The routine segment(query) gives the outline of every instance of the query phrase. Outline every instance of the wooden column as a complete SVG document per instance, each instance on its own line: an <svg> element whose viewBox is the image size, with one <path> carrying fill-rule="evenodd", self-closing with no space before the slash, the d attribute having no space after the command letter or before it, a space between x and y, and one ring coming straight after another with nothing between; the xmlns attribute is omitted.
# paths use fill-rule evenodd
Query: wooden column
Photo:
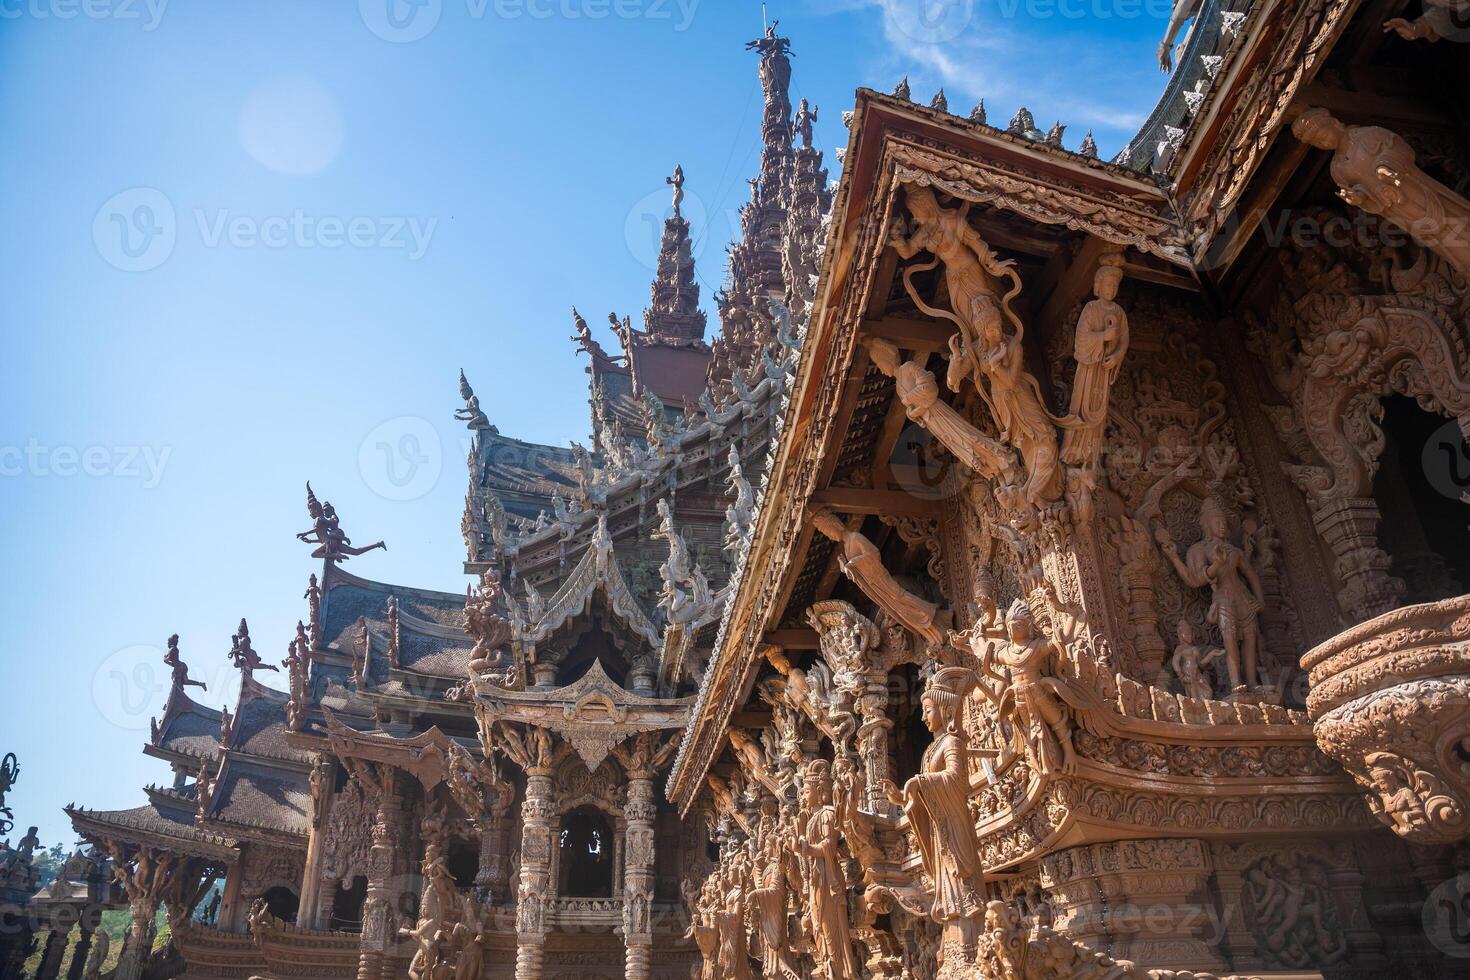
<svg viewBox="0 0 1470 980"><path fill-rule="evenodd" d="M379 787L377 816L372 831L372 843L368 865L367 891L363 907L357 980L382 980L389 975L388 962L395 937L393 902L396 897L394 887L395 849L400 841L394 834L400 824L398 818L401 801L396 791L396 772L385 767Z"/></svg>
<svg viewBox="0 0 1470 980"><path fill-rule="evenodd" d="M627 775L626 830L623 851L623 927L626 950L625 959L625 980L649 980L652 943L651 908L654 894L655 822L657 811L653 781L655 771L649 767L629 771Z"/></svg>
<svg viewBox="0 0 1470 980"><path fill-rule="evenodd" d="M554 792L551 768L532 764L527 769L527 786L522 808L521 864L517 895L517 939L516 980L540 980L543 973L546 930L545 907L551 892L550 867L551 847L554 836Z"/></svg>
<svg viewBox="0 0 1470 980"><path fill-rule="evenodd" d="M57 909L52 916L52 926L47 936L42 956L35 975L36 980L55 980L59 975L75 913L70 909Z"/></svg>
<svg viewBox="0 0 1470 980"><path fill-rule="evenodd" d="M72 958L66 975L68 980L81 980L91 948L92 939L96 928L100 923L101 909L94 906L83 910L78 923L79 930L79 938L72 952Z"/></svg>

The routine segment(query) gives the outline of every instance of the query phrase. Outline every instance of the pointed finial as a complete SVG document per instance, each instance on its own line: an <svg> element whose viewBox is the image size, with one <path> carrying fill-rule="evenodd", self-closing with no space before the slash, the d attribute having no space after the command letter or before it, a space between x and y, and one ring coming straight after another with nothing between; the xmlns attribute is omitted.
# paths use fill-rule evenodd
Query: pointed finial
<svg viewBox="0 0 1470 980"><path fill-rule="evenodd" d="M1058 148L1062 148L1062 142L1066 127L1057 120L1046 135L1043 141L1046 145Z"/></svg>
<svg viewBox="0 0 1470 980"><path fill-rule="evenodd" d="M987 124L987 112L984 100L980 99L971 111L968 118L972 122L979 124Z"/></svg>
<svg viewBox="0 0 1470 980"><path fill-rule="evenodd" d="M929 106L943 112L948 112L948 100L942 87L933 98Z"/></svg>
<svg viewBox="0 0 1470 980"><path fill-rule="evenodd" d="M1090 129L1079 147L1078 154L1092 158L1097 158L1099 154L1098 146Z"/></svg>
<svg viewBox="0 0 1470 980"><path fill-rule="evenodd" d="M1037 134L1034 118L1030 110L1022 105L1017 111L1007 128L1007 132L1029 138L1037 138L1032 134Z"/></svg>
<svg viewBox="0 0 1470 980"><path fill-rule="evenodd" d="M905 75L898 84L892 94L896 97L906 100L911 100L911 95L909 83L907 76Z"/></svg>

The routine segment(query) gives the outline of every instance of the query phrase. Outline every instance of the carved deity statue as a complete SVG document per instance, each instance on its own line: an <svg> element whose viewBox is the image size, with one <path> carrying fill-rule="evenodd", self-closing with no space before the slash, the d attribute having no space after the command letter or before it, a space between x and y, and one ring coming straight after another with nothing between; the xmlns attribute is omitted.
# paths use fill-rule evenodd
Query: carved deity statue
<svg viewBox="0 0 1470 980"><path fill-rule="evenodd" d="M311 557L322 558L330 562L341 562L347 557L360 555L375 549L387 550L383 540L364 547L351 546L351 539L341 530L338 516L330 503L318 501L308 481L306 486L308 512L313 521L313 527L296 535L302 542L318 544Z"/></svg>
<svg viewBox="0 0 1470 980"><path fill-rule="evenodd" d="M1214 696L1213 686L1203 672L1205 667L1225 654L1224 650L1216 648L1206 652L1196 645L1192 624L1182 617L1177 626L1178 643L1174 650L1171 662L1174 673L1185 695L1192 698L1207 700Z"/></svg>
<svg viewBox="0 0 1470 980"><path fill-rule="evenodd" d="M755 852L753 873L754 879L750 899L761 947L762 976L774 980L803 980L802 975L791 962L787 924L787 907L788 885L785 848L782 835L772 815L764 813L752 842Z"/></svg>
<svg viewBox="0 0 1470 980"><path fill-rule="evenodd" d="M861 533L850 529L834 513L817 507L810 513L813 526L821 533L842 547L840 562L843 572L879 607L909 628L935 644L942 640L943 632L938 623L940 611L936 605L922 599L900 586L884 566L878 548Z"/></svg>
<svg viewBox="0 0 1470 980"><path fill-rule="evenodd" d="M674 524L672 511L666 497L657 500L657 509L660 516L660 527L651 537L666 540L670 554L660 568L663 585L663 598L661 604L671 622L683 624L693 621L710 608L713 598L706 576L691 557L686 543Z"/></svg>
<svg viewBox="0 0 1470 980"><path fill-rule="evenodd" d="M1383 30L1395 32L1405 40L1426 40L1434 42L1444 38L1462 38L1466 29L1470 26L1470 0L1425 0L1422 15L1413 21L1403 18L1393 18L1385 22Z"/></svg>
<svg viewBox="0 0 1470 980"><path fill-rule="evenodd" d="M1264 605L1264 592L1250 554L1229 540L1227 515L1218 501L1210 496L1201 505L1200 519L1204 535L1202 540L1192 545L1181 561L1177 547L1164 527L1156 529L1155 538L1182 581L1194 588L1210 588L1213 596L1206 619L1220 629L1232 691L1256 687L1262 683L1258 665L1261 640L1259 617Z"/></svg>
<svg viewBox="0 0 1470 980"><path fill-rule="evenodd" d="M1158 48L1158 59L1160 70L1165 73L1172 72L1174 65L1174 49L1176 40L1187 22L1198 15L1201 9L1203 0L1173 0L1171 13L1164 36Z"/></svg>
<svg viewBox="0 0 1470 980"><path fill-rule="evenodd" d="M168 637L167 648L163 661L171 669L172 689L176 691L182 691L184 687L193 686L207 691L207 686L205 682L194 680L189 677L187 664L182 661L178 647L179 639L178 633Z"/></svg>
<svg viewBox="0 0 1470 980"><path fill-rule="evenodd" d="M461 397L466 403L465 407L455 411L455 418L466 423L468 428L472 430L488 430L493 428L481 408L478 398L466 378L463 369L460 369L459 392Z"/></svg>
<svg viewBox="0 0 1470 980"><path fill-rule="evenodd" d="M1005 637L999 640L983 639L980 672L998 684L998 693L982 683L980 691L996 704L1000 716L1012 719L1031 765L1037 773L1070 772L1075 766L1073 739L1073 716L1069 688L1055 674L1057 661L1065 657L1064 649L1040 630L1028 605L1018 598L1010 606L1005 617ZM995 670L997 663L1006 670L1005 676Z"/></svg>
<svg viewBox="0 0 1470 980"><path fill-rule="evenodd" d="M719 942L715 975L723 980L755 980L751 969L746 925L745 882L732 870L729 881L724 881L715 898L713 913Z"/></svg>
<svg viewBox="0 0 1470 980"><path fill-rule="evenodd" d="M806 914L809 921L815 959L827 980L857 980L862 974L853 952L848 917L847 884L839 847L841 833L833 800L833 789L829 762L818 758L809 764L804 780L801 816L803 820L797 844L807 896Z"/></svg>
<svg viewBox="0 0 1470 980"><path fill-rule="evenodd" d="M1329 170L1343 200L1367 212L1385 218L1451 263L1462 275L1470 276L1470 202L1417 167L1415 152L1400 135L1380 127L1345 125L1323 107L1306 110L1293 124L1292 131L1300 139L1315 147L1334 152Z"/></svg>
<svg viewBox="0 0 1470 980"><path fill-rule="evenodd" d="M963 700L977 682L974 672L964 667L943 667L931 678L921 700L924 722L935 738L925 750L919 773L907 781L899 801L915 834L926 873L935 885L931 916L947 927L956 923L964 946L973 945L984 909L984 881L974 823L968 806L969 789L968 746L963 724Z"/></svg>
<svg viewBox="0 0 1470 980"><path fill-rule="evenodd" d="M799 103L793 126L794 131L801 141L802 148L810 149L813 144L813 132L812 125L818 118L818 111L816 107L809 107L808 99L802 98Z"/></svg>
<svg viewBox="0 0 1470 980"><path fill-rule="evenodd" d="M1077 323L1074 347L1076 368L1071 397L1069 417L1065 423L1061 454L1064 463L1090 471L1095 469L1102 452L1111 390L1116 381L1129 344L1129 328L1127 314L1115 300L1123 276L1121 254L1110 252L1102 256L1094 278L1095 298L1084 306ZM1079 519L1086 520L1091 511L1090 496Z"/></svg>
<svg viewBox="0 0 1470 980"><path fill-rule="evenodd" d="M482 572L481 583L474 594L467 591L465 609L465 632L476 641L471 653L469 667L472 672L480 672L501 665L506 653L504 646L510 640L512 631L510 621L498 613L502 590L500 573L493 567L488 567Z"/></svg>
<svg viewBox="0 0 1470 980"><path fill-rule="evenodd" d="M233 664L248 676L254 671L262 669L279 672L278 666L264 662L253 648L246 619L242 618L237 632L232 638L232 645L229 656Z"/></svg>
<svg viewBox="0 0 1470 980"><path fill-rule="evenodd" d="M895 227L889 242L905 260L926 250L936 257L933 262L905 268L904 285L911 298L924 313L954 322L960 330L950 341L949 387L958 392L961 380L968 375L989 409L1004 438L1021 456L1027 475L1023 496L1034 504L1057 500L1061 492L1055 419L1045 410L1038 381L1025 369L1022 345L1025 330L1010 304L1023 288L1013 261L1003 261L968 223L969 203L956 210L942 209L932 189L910 186L905 199L916 229L906 237ZM912 284L912 274L942 265L953 312L932 307L920 298Z"/></svg>
<svg viewBox="0 0 1470 980"><path fill-rule="evenodd" d="M686 901L690 914L690 923L683 938L692 939L701 956L699 980L716 980L716 970L720 953L720 931L715 919L718 896L718 874L710 874L696 894L689 894L686 887Z"/></svg>

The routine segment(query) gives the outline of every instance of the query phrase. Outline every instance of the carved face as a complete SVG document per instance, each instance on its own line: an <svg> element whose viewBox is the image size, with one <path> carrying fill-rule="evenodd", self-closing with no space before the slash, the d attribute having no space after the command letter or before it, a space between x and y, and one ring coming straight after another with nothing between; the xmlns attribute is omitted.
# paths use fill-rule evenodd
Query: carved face
<svg viewBox="0 0 1470 980"><path fill-rule="evenodd" d="M932 732L937 734L944 730L947 723L946 712L937 699L931 693L925 693L921 699L922 717L927 728Z"/></svg>
<svg viewBox="0 0 1470 980"><path fill-rule="evenodd" d="M934 221L939 212L938 202L931 189L926 188L912 188L906 194L906 204L911 214L917 223L926 224Z"/></svg>

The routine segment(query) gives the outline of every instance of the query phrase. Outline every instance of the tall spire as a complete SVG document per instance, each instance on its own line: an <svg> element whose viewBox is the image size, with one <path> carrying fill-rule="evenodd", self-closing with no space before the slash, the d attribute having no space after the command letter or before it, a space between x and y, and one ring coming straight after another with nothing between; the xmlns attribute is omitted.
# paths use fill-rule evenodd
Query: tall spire
<svg viewBox="0 0 1470 980"><path fill-rule="evenodd" d="M665 180L673 189L673 211L665 222L655 276L651 288L651 306L644 311L644 327L651 342L682 343L702 341L706 330L706 314L699 309L700 288L696 280L689 231L689 222L682 217L681 207L684 196L684 173L681 166L676 166L673 174Z"/></svg>

